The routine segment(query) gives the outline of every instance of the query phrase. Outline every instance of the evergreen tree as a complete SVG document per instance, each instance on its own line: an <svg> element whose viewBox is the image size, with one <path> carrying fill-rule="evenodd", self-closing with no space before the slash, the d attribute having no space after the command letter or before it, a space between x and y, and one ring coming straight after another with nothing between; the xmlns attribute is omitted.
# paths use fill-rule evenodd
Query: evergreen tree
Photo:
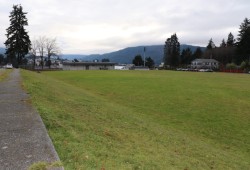
<svg viewBox="0 0 250 170"><path fill-rule="evenodd" d="M225 43L225 40L223 38L221 45L220 43L220 47L224 48L228 45Z"/></svg>
<svg viewBox="0 0 250 170"><path fill-rule="evenodd" d="M170 35L172 36L166 40L164 48L164 61L165 67L168 66L173 67L177 67L179 63L180 51L180 44L178 40L178 38L176 34L172 34L174 35Z"/></svg>
<svg viewBox="0 0 250 170"><path fill-rule="evenodd" d="M186 65L190 64L193 59L193 57L192 52L190 48L185 48L187 49L183 49L181 54L180 61L181 66L182 65Z"/></svg>
<svg viewBox="0 0 250 170"><path fill-rule="evenodd" d="M227 42L226 46L229 47L231 47L235 45L235 40L233 34L230 32L228 36Z"/></svg>
<svg viewBox="0 0 250 170"><path fill-rule="evenodd" d="M136 55L132 62L135 66L141 66L145 63L144 62L142 58L141 55Z"/></svg>
<svg viewBox="0 0 250 170"><path fill-rule="evenodd" d="M154 61L151 57L147 57L145 60L145 65L150 68L153 68L155 63Z"/></svg>
<svg viewBox="0 0 250 170"><path fill-rule="evenodd" d="M201 58L203 54L203 52L199 46L198 49L197 47L193 54L193 59Z"/></svg>
<svg viewBox="0 0 250 170"><path fill-rule="evenodd" d="M208 46L207 44L207 49L210 50L211 50L216 47L212 39L212 37L209 41Z"/></svg>
<svg viewBox="0 0 250 170"><path fill-rule="evenodd" d="M26 17L27 12L23 12L23 9L21 5L14 5L13 7L13 11L10 12L10 25L7 29L7 39L5 43L6 47L6 54L8 58L9 62L16 63L14 64L20 65L22 62L25 56L29 51L31 44L31 42L29 38L28 33L23 27L28 25L28 21Z"/></svg>
<svg viewBox="0 0 250 170"><path fill-rule="evenodd" d="M204 58L213 58L215 55L215 51L216 47L212 39L213 38L211 38L208 43L206 50L204 53Z"/></svg>
<svg viewBox="0 0 250 170"><path fill-rule="evenodd" d="M238 65L240 63L243 61L249 60L250 56L250 20L247 18L245 18L245 19L241 25L240 24L240 29L239 34L237 40L238 40L237 45L237 50L238 56L236 61Z"/></svg>
<svg viewBox="0 0 250 170"><path fill-rule="evenodd" d="M4 61L5 59L3 54L0 54L0 64L4 64Z"/></svg>

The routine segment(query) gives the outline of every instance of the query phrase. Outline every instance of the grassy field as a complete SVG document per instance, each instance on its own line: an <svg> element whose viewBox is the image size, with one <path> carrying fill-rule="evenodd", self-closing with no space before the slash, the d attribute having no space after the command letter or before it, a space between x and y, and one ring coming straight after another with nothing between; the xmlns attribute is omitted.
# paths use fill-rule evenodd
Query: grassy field
<svg viewBox="0 0 250 170"><path fill-rule="evenodd" d="M37 108L43 119L59 155L66 169L157 169L242 169L250 169L250 75L242 74L204 73L160 71L69 71L36 73L22 70L24 88L30 93L33 105Z"/></svg>

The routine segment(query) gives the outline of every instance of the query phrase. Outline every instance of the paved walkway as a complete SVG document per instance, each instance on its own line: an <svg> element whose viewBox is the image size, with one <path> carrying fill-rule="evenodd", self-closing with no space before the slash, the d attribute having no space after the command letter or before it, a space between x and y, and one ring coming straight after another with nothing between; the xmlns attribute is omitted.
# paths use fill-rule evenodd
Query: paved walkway
<svg viewBox="0 0 250 170"><path fill-rule="evenodd" d="M29 96L22 90L21 85L20 70L14 69L8 78L4 82L0 82L0 170L26 170L31 165L36 162L46 161L47 162L53 162L59 160L58 156L50 139L48 135L45 127L38 113L32 107L27 101ZM55 168L58 169L64 169L62 168Z"/></svg>

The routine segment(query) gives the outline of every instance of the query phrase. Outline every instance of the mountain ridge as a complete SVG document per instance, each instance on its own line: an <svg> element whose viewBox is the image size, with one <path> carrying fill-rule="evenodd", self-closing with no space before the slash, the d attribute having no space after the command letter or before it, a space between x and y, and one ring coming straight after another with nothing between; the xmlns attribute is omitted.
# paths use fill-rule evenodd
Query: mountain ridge
<svg viewBox="0 0 250 170"><path fill-rule="evenodd" d="M144 58L144 47L145 47L145 57L151 57L157 65L161 63L163 59L164 53L164 45L150 45L152 46L143 46L129 47L119 50L108 53L102 54L79 55L77 55L63 54L63 58L71 60L76 59L84 61L89 61L98 60L100 61L105 58L109 59L112 62L114 62L122 64L130 64L136 55L140 55ZM193 52L199 47L203 50L205 50L205 47L195 46L191 45L181 44L180 47L180 51L189 47Z"/></svg>
<svg viewBox="0 0 250 170"><path fill-rule="evenodd" d="M158 65L163 61L164 51L164 45L150 45L146 46L141 46L129 47L115 51L103 54L92 54L88 55L80 54L63 54L61 58L71 60L76 59L84 61L90 61L97 60L101 61L103 58L108 59L112 62L114 62L122 64L130 64L136 55L140 55L144 58L144 48L146 49L145 53L145 57L151 57L154 61L156 65ZM196 46L192 45L181 44L180 47L180 51L189 47L193 52L199 47L204 51L205 47ZM5 52L5 48L1 47L0 48L0 54L4 54Z"/></svg>

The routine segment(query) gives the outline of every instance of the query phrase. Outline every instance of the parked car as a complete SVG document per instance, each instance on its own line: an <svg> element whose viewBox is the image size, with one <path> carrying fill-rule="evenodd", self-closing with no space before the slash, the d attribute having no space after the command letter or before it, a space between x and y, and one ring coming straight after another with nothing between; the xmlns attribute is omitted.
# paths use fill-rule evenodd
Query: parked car
<svg viewBox="0 0 250 170"><path fill-rule="evenodd" d="M5 68L8 69L12 69L13 67L13 65L9 63L8 63Z"/></svg>

